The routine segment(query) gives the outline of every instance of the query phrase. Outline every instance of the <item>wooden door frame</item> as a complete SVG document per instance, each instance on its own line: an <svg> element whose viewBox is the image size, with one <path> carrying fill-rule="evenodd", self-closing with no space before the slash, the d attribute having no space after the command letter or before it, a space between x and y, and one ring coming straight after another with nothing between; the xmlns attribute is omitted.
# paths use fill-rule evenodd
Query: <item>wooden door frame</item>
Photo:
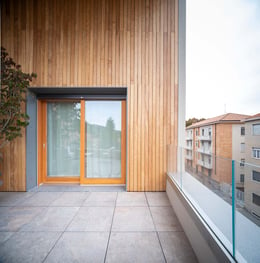
<svg viewBox="0 0 260 263"><path fill-rule="evenodd" d="M48 177L47 174L47 102L52 101L80 101L78 100L71 100L57 99L53 100L48 99L48 100L37 100L38 116L38 150L37 148L38 155L38 185L45 183L65 183L96 184L126 184L126 100L120 99L121 103L121 178L86 178L85 175L85 100L80 100L81 106L80 134L80 177Z"/></svg>
<svg viewBox="0 0 260 263"><path fill-rule="evenodd" d="M81 101L81 108L83 109L82 113L81 122L81 147L80 151L81 151L80 157L81 155L80 168L80 184L123 184L123 186L126 182L126 101L124 100L120 100L121 102L121 178L86 178L85 175L85 114L85 101Z"/></svg>

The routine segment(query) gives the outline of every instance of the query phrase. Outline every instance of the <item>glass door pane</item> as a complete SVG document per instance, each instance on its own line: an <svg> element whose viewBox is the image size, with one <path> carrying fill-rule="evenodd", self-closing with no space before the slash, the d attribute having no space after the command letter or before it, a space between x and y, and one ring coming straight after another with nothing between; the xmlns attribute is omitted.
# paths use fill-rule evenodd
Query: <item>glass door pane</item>
<svg viewBox="0 0 260 263"><path fill-rule="evenodd" d="M121 106L121 101L86 101L85 104L85 142L85 178L121 178Z"/></svg>
<svg viewBox="0 0 260 263"><path fill-rule="evenodd" d="M47 105L47 177L79 177L80 175L80 103L76 102L48 102Z"/></svg>

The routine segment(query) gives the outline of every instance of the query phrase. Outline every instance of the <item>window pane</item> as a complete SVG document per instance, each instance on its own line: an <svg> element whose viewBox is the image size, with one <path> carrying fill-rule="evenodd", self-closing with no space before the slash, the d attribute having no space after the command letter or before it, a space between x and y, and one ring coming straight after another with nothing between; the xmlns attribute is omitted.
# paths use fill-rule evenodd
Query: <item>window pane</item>
<svg viewBox="0 0 260 263"><path fill-rule="evenodd" d="M52 102L47 104L47 175L51 177L76 176L80 176L80 103L72 102Z"/></svg>
<svg viewBox="0 0 260 263"><path fill-rule="evenodd" d="M254 171L253 169L252 173L254 182L255 181L256 181L260 182L260 172Z"/></svg>
<svg viewBox="0 0 260 263"><path fill-rule="evenodd" d="M86 145L85 153L86 159L86 173L85 177L90 178L121 178L121 101L86 101L85 104Z"/></svg>
<svg viewBox="0 0 260 263"><path fill-rule="evenodd" d="M260 196L254 193L252 195L253 203L259 206L260 206Z"/></svg>
<svg viewBox="0 0 260 263"><path fill-rule="evenodd" d="M253 135L260 135L260 124L254 124L253 127Z"/></svg>

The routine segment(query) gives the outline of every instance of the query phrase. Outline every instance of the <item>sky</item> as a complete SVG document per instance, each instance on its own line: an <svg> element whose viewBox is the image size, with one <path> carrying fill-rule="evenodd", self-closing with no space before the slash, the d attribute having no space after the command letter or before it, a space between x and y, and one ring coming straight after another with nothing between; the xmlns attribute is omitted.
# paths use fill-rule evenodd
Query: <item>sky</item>
<svg viewBox="0 0 260 263"><path fill-rule="evenodd" d="M193 117L200 118L208 118L217 116L229 112L242 114L253 115L260 112L260 0L187 0L186 27L186 120Z"/></svg>

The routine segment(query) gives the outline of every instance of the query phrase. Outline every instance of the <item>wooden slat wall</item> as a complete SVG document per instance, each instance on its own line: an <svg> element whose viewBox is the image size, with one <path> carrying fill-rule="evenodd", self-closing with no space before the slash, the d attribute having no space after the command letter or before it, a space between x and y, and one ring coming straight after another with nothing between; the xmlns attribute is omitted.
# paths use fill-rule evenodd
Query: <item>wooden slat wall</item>
<svg viewBox="0 0 260 263"><path fill-rule="evenodd" d="M38 75L32 86L43 87L79 86L96 87L102 86L113 87L128 87L128 102L127 106L128 118L127 128L128 134L128 174L127 183L129 191L165 191L166 177L166 145L177 142L177 50L177 0L78 0L74 1L62 0L7 0L2 2L1 19L1 32L2 44L16 61L22 65L22 69L27 72L35 71ZM4 185L0 190L25 190L25 139L24 137L6 147L4 167Z"/></svg>

